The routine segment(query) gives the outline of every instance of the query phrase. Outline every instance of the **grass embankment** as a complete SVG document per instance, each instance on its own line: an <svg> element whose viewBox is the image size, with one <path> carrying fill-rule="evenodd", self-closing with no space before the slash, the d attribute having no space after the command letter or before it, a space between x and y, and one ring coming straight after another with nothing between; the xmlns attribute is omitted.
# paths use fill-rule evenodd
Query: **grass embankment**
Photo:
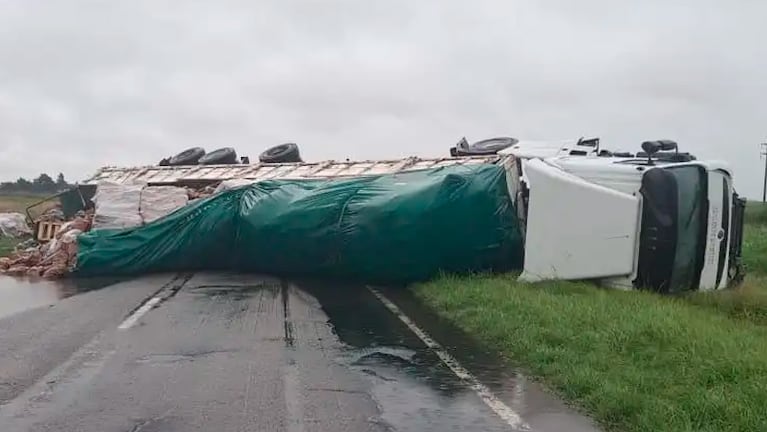
<svg viewBox="0 0 767 432"><path fill-rule="evenodd" d="M40 196L10 195L0 196L0 213L13 212L24 213L27 207L38 202L45 198Z"/></svg>
<svg viewBox="0 0 767 432"><path fill-rule="evenodd" d="M675 298L643 292L623 292L596 288L586 283L553 282L533 285L517 283L513 276L446 277L413 288L416 295L483 343L494 348L511 363L540 378L565 398L584 409L609 430L634 431L746 431L767 430L767 251L767 212L765 207L750 205L744 255L750 274L741 288L713 293L699 293Z"/></svg>
<svg viewBox="0 0 767 432"><path fill-rule="evenodd" d="M747 210L745 216L745 222L750 225L759 224L763 225L767 224L767 204L759 202L749 202L747 206Z"/></svg>
<svg viewBox="0 0 767 432"><path fill-rule="evenodd" d="M4 257L9 255L14 249L15 245L19 243L19 239L12 238L8 238L0 236L0 257Z"/></svg>

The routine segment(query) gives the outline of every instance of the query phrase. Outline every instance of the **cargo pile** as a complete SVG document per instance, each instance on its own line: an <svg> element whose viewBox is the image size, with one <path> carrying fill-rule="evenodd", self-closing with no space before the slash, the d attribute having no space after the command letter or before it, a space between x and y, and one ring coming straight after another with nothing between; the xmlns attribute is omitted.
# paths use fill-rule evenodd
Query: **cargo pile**
<svg viewBox="0 0 767 432"><path fill-rule="evenodd" d="M103 183L98 186L94 199L95 209L78 212L72 220L66 221L62 211L57 205L49 209L36 219L36 224L50 222L62 224L50 241L40 241L30 239L17 245L14 253L8 257L0 258L0 274L15 276L42 277L49 279L61 278L73 271L77 264L78 238L81 234L94 230L118 230L146 225L159 219L185 206L191 201L210 196L216 190L211 186L199 189L168 186L148 186L144 184L125 184ZM28 225L25 217L19 213L0 218L0 229L4 235L16 237L28 236L33 232Z"/></svg>
<svg viewBox="0 0 767 432"><path fill-rule="evenodd" d="M195 188L187 187L186 191L188 199L190 202L194 200L206 198L212 195L218 191L215 186L207 186L202 188Z"/></svg>
<svg viewBox="0 0 767 432"><path fill-rule="evenodd" d="M77 237L84 232L89 231L92 225L93 213L82 212L71 221L64 223L51 241L41 244L34 242L25 242L17 246L17 251L9 257L0 258L0 273L16 276L42 277L50 279L60 278L69 272L76 265L77 249Z"/></svg>

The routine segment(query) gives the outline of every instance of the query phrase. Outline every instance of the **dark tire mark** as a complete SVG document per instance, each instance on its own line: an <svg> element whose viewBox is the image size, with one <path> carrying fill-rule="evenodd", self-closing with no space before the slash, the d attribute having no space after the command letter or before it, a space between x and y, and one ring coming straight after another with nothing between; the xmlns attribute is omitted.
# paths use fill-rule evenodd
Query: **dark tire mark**
<svg viewBox="0 0 767 432"><path fill-rule="evenodd" d="M157 297L167 290L168 294L162 297L162 301L154 307L158 307L163 302L172 297L193 277L193 273L183 274L178 272L170 281L163 285L155 292L148 296L127 313L124 318L126 319L132 315L153 298Z"/></svg>
<svg viewBox="0 0 767 432"><path fill-rule="evenodd" d="M287 281L283 279L280 284L281 288L280 292L282 302L284 319L283 323L284 329L284 339L287 347L293 347L294 345L293 324L291 320L289 301L289 286Z"/></svg>

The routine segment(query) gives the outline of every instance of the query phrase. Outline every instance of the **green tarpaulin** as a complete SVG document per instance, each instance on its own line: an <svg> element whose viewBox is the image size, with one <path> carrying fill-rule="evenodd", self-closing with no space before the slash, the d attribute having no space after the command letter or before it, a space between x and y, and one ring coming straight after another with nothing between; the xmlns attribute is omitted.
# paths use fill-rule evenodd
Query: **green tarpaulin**
<svg viewBox="0 0 767 432"><path fill-rule="evenodd" d="M230 270L280 275L351 279L387 283L405 283L427 279L442 271L452 273L517 269L521 267L523 247L503 168L494 164L467 166L459 165L413 172L335 180L268 180L222 193L185 207L168 216L142 227L117 231L94 231L80 236L77 273L81 275L131 275L156 272L213 270Z"/></svg>

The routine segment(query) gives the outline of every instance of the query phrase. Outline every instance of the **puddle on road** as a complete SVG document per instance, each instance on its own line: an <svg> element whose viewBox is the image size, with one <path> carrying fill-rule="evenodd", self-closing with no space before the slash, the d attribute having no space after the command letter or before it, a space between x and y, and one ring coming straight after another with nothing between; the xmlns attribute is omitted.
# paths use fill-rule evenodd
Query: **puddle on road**
<svg viewBox="0 0 767 432"><path fill-rule="evenodd" d="M380 409L380 421L389 426L390 430L399 432L410 431L478 430L487 431L509 431L508 426L489 409L466 384L462 381L410 330L366 289L355 286L341 286L329 287L303 283L298 285L317 299L328 318L334 332L346 347L337 359L339 363L361 374L371 385L370 393Z"/></svg>
<svg viewBox="0 0 767 432"><path fill-rule="evenodd" d="M198 351L170 354L153 354L141 357L136 360L136 363L140 363L158 365L174 365L183 362L191 362L203 357L207 357L222 354L227 354L235 352L237 351L229 349L230 350L218 350Z"/></svg>
<svg viewBox="0 0 767 432"><path fill-rule="evenodd" d="M258 284L228 284L202 285L192 286L186 289L186 293L202 295L211 298L225 298L233 300L243 300L261 294L263 290L271 288L267 283L260 283Z"/></svg>
<svg viewBox="0 0 767 432"><path fill-rule="evenodd" d="M41 279L17 278L0 275L0 318L26 310L55 303L60 300L79 293L101 288L119 282L119 280L112 278L98 278L66 279L53 281Z"/></svg>
<svg viewBox="0 0 767 432"><path fill-rule="evenodd" d="M372 395L379 405L382 420L397 432L410 431L474 430L492 431L509 429L478 397L474 391L454 374L424 343L366 289L354 286L301 283L299 287L315 297L328 317L335 333L347 348L338 361L366 376L372 383ZM512 369L496 354L483 349L463 332L425 307L405 289L391 289L383 292L424 330L437 340L465 367L536 430L541 432L567 430L574 432L597 431L592 421L575 412L539 385Z"/></svg>

